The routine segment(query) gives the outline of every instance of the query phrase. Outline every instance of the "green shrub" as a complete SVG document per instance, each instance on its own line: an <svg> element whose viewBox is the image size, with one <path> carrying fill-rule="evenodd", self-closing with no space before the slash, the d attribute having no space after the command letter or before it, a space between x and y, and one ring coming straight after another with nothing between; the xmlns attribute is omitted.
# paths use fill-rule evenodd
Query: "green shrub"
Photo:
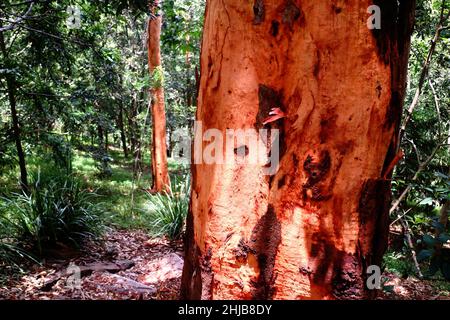
<svg viewBox="0 0 450 320"><path fill-rule="evenodd" d="M82 188L81 184L72 177L66 178L42 179L38 176L29 194L21 193L16 193L7 198L3 198L4 203L0 209L0 218L13 235L25 247L29 246L33 249L37 249L40 254L45 247L51 247L59 243L74 247L79 247L82 241L88 238L92 238L101 231L100 214L99 206L91 203L96 194Z"/></svg>
<svg viewBox="0 0 450 320"><path fill-rule="evenodd" d="M18 263L20 259L27 259L38 263L35 257L34 257L28 252L19 246L19 245L1 240L0 243L0 275L3 274L2 269L3 267L8 266L16 270L21 270L20 264Z"/></svg>
<svg viewBox="0 0 450 320"><path fill-rule="evenodd" d="M450 249L442 247L450 240L450 234L442 223L439 222L439 218L436 217L432 222L431 226L435 229L432 234L425 233L418 242L422 245L423 249L419 251L417 258L419 262L427 262L428 266L428 270L425 272L425 276L432 277L440 270L443 276L446 280L450 280Z"/></svg>
<svg viewBox="0 0 450 320"><path fill-rule="evenodd" d="M149 195L149 221L151 234L156 237L161 236L166 236L172 240L179 239L183 232L185 221L189 206L190 192L190 181L189 176L185 176L180 179L176 179L172 182L172 186L167 193L163 194Z"/></svg>
<svg viewBox="0 0 450 320"><path fill-rule="evenodd" d="M44 138L44 145L50 148L51 152L47 153L46 157L48 157L53 160L56 166L70 170L71 168L72 154L72 150L70 144L65 136L56 134L45 134L43 138Z"/></svg>
<svg viewBox="0 0 450 320"><path fill-rule="evenodd" d="M18 263L20 259L26 258L32 260L36 262L35 258L22 248L19 245L16 238L15 227L10 221L6 215L1 208L3 208L4 202L0 198L0 272L3 267L9 266L17 269L21 269Z"/></svg>
<svg viewBox="0 0 450 320"><path fill-rule="evenodd" d="M105 179L111 177L113 173L112 168L110 164L113 160L105 151L100 149L101 150L98 150L92 154L93 159L97 161L96 167L97 171L96 176L101 179Z"/></svg>
<svg viewBox="0 0 450 320"><path fill-rule="evenodd" d="M402 277L407 277L407 276L415 273L414 267L406 253L400 252L394 252L390 251L385 254L383 258L383 263L387 270L388 271L393 272Z"/></svg>

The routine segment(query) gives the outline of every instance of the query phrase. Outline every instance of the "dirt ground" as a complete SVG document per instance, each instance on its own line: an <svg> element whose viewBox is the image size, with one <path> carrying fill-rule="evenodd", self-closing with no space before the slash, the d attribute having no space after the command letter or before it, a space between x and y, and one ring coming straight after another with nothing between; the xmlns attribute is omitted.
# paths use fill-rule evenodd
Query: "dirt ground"
<svg viewBox="0 0 450 320"><path fill-rule="evenodd" d="M89 244L79 255L68 260L48 260L41 266L34 266L27 274L0 287L0 299L20 300L24 299L45 300L64 300L68 299L95 300L114 300L147 299L170 300L178 298L183 259L182 242L173 243L160 239L151 239L145 233L138 231L126 231L112 230L105 235L105 241L101 244ZM77 267L82 271L77 283L78 276L76 275Z"/></svg>
<svg viewBox="0 0 450 320"><path fill-rule="evenodd" d="M0 286L0 299L15 300L65 300L69 299L84 300L137 300L141 299L170 300L178 299L183 260L182 243L150 238L144 232L112 230L105 235L103 243L93 244L88 245L82 252L70 259L59 260L55 259L47 260L42 266L36 265L23 276L11 279L7 284ZM381 291L377 299L402 300L434 300L441 299L450 300L449 296L437 290L430 281L416 279L412 277L405 279L399 277L393 273L387 273L383 275L389 279L384 285L392 286L392 292Z"/></svg>

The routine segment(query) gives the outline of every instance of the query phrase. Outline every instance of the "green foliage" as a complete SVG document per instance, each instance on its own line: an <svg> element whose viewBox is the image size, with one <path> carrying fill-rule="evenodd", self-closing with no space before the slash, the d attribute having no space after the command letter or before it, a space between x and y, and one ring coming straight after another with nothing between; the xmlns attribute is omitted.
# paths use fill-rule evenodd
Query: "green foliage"
<svg viewBox="0 0 450 320"><path fill-rule="evenodd" d="M96 166L97 171L96 175L100 178L102 179L111 177L113 173L113 170L110 164L113 160L108 154L102 150L97 150L93 153L92 158L97 161Z"/></svg>
<svg viewBox="0 0 450 320"><path fill-rule="evenodd" d="M447 250L442 246L450 241L450 235L441 223L436 219L435 219L432 224L434 231L433 235L429 234L424 234L419 242L423 244L424 248L418 254L416 259L420 262L428 261L428 269L426 274L429 278L437 273L440 270L445 279L450 280L450 253L446 254Z"/></svg>
<svg viewBox="0 0 450 320"><path fill-rule="evenodd" d="M169 191L165 194L149 195L148 202L148 209L149 213L148 217L151 234L156 237L163 236L167 236L170 240L178 239L182 234L189 205L190 192L189 181L189 176L185 176L180 179L175 179Z"/></svg>
<svg viewBox="0 0 450 320"><path fill-rule="evenodd" d="M15 239L18 235L14 233L15 229L2 211L1 209L4 205L3 201L4 200L0 199L0 271L3 266L7 265L19 269L20 269L20 260L27 259L35 261L34 257L22 248L20 246Z"/></svg>
<svg viewBox="0 0 450 320"><path fill-rule="evenodd" d="M396 273L400 276L405 277L411 274L414 274L414 267L412 262L406 254L402 252L395 252L391 251L386 253L383 259L383 263L388 271Z"/></svg>
<svg viewBox="0 0 450 320"><path fill-rule="evenodd" d="M146 214L142 214L142 208L146 199L145 193L143 189L147 188L151 177L149 172L145 172L142 176L134 176L132 168L134 159L125 159L122 153L115 151L110 151L110 157L115 160L110 162L111 176L101 178L98 174L98 162L93 159L89 153L77 151L74 160L74 170L77 176L81 176L86 183L93 188L100 197L93 199L94 203L101 201L99 204L104 211L103 218L105 224L124 229L140 229L149 230ZM146 163L150 162L147 152L142 160Z"/></svg>
<svg viewBox="0 0 450 320"><path fill-rule="evenodd" d="M163 57L165 73L165 88L167 127L170 132L174 132L177 128L184 127L191 127L194 118L197 94L199 63L200 45L203 23L203 17L205 2L204 0L167 0L162 3L164 13L163 26L163 30L161 36L161 46Z"/></svg>
<svg viewBox="0 0 450 320"><path fill-rule="evenodd" d="M153 71L152 75L151 86L154 89L160 88L164 86L164 71L162 67L163 66L157 66Z"/></svg>
<svg viewBox="0 0 450 320"><path fill-rule="evenodd" d="M61 169L66 170L66 174L70 174L72 169L71 167L72 159L72 147L69 140L68 136L56 133L47 133L42 135L40 143L35 147L36 153L40 154L43 161L48 164L52 162L57 169Z"/></svg>
<svg viewBox="0 0 450 320"><path fill-rule="evenodd" d="M84 240L93 238L101 232L100 216L101 212L100 207L92 203L96 194L83 188L80 183L71 177L67 178L58 177L54 179L41 179L39 174L29 194L23 193L15 193L7 198L3 198L3 204L0 210L0 218L17 240L26 247L29 247L41 254L44 248L55 246L60 243L78 248Z"/></svg>
<svg viewBox="0 0 450 320"><path fill-rule="evenodd" d="M450 181L449 177L450 149L445 143L450 132L450 93L448 89L450 82L448 75L450 56L450 35L448 31L449 23L448 18L444 24L429 66L421 92L419 101L406 128L401 147L405 153L405 157L396 168L392 184L394 197L398 197L410 185L411 189L407 195L406 200L401 203L399 210L408 222L411 230L411 236L416 243L417 256L427 276L435 275L437 271L445 272L445 264L440 256L440 250L435 250L446 242L448 232L438 222L441 207L447 201L450 194ZM408 69L409 75L403 119L407 116L407 110L413 100L418 88L423 65L430 49L431 42L435 35L441 12L442 0L421 0L417 2L416 15L416 25L412 40L410 57ZM433 157L426 167L417 175L418 168L434 153ZM450 8L447 0L444 12L444 17ZM407 274L414 274L414 268ZM437 231L442 234L437 237Z"/></svg>

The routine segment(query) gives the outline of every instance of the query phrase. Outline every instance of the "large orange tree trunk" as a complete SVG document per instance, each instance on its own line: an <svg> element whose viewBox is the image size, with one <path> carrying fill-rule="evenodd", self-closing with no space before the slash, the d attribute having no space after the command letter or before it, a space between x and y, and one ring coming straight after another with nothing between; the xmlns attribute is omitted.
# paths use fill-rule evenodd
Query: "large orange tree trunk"
<svg viewBox="0 0 450 320"><path fill-rule="evenodd" d="M198 101L197 120L202 121L202 131L196 133L195 146L207 147L211 142L202 140L201 133L208 129L280 129L280 161L277 173L272 176L265 175L263 166L236 163L193 165L192 198L187 223L186 256L180 297L190 299L341 299L364 298L372 296L365 286L366 266L380 264L387 242L387 226L390 197L390 181L382 178L396 153L397 135L402 106L410 37L414 15L414 1L376 1L381 8L381 30L370 30L367 25L371 0L299 0L211 1L207 2L201 58L201 77ZM285 114L285 118L263 125L270 109L277 107ZM200 151L195 148L194 158Z"/></svg>
<svg viewBox="0 0 450 320"><path fill-rule="evenodd" d="M169 185L168 167L167 162L166 129L166 124L164 100L163 73L161 64L160 41L162 18L158 13L158 0L150 0L149 4L152 15L148 23L148 63L152 79L151 98L152 130L152 191L157 192L165 191Z"/></svg>

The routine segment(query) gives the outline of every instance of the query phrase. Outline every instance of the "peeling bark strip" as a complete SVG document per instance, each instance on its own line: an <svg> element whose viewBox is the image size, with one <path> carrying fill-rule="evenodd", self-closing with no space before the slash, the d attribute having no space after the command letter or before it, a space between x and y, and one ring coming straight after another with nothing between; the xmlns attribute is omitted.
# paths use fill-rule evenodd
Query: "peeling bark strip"
<svg viewBox="0 0 450 320"><path fill-rule="evenodd" d="M396 154L395 143L403 100L407 61L415 1L379 1L384 18L381 32L367 28L368 8L374 0L338 0L328 1L306 0L259 0L248 3L238 0L208 1L207 4L201 60L201 73L196 120L202 121L203 129L280 129L280 161L276 175L266 177L263 165L193 165L192 193L190 211L187 223L186 258L182 282L182 297L192 299L359 299L373 296L365 287L365 269L370 264L379 264L385 248L390 190L389 181L381 178ZM282 119L264 123L273 108L279 108ZM244 154L249 145L237 145L236 156ZM263 146L268 142L261 139L257 142Z"/></svg>

